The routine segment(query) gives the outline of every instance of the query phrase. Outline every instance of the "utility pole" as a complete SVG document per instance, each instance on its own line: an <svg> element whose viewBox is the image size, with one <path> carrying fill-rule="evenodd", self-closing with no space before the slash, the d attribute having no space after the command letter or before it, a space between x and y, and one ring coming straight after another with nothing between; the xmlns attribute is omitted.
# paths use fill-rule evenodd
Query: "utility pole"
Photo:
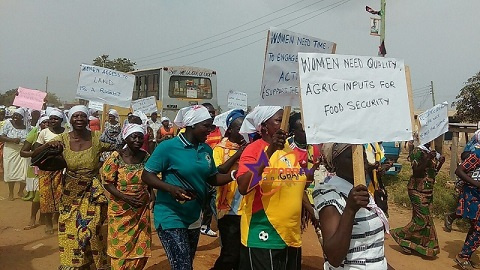
<svg viewBox="0 0 480 270"><path fill-rule="evenodd" d="M386 0L381 0L381 8L380 13L381 21L380 38L380 46L382 46L382 42L385 46L384 39L385 41L385 20ZM385 57L385 54L380 55L383 57Z"/></svg>
<svg viewBox="0 0 480 270"><path fill-rule="evenodd" d="M433 81L431 81L430 88L430 93L432 98L432 102L433 104L431 105L435 106L436 105L434 93Z"/></svg>
<svg viewBox="0 0 480 270"><path fill-rule="evenodd" d="M45 88L45 92L48 93L48 75L46 78Z"/></svg>

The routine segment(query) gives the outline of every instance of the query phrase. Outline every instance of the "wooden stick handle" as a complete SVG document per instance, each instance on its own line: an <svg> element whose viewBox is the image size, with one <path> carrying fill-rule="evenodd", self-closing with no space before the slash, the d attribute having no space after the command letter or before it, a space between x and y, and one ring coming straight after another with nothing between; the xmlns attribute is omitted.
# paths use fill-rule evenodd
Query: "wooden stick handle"
<svg viewBox="0 0 480 270"><path fill-rule="evenodd" d="M354 186L362 185L366 185L365 173L364 160L364 156L363 145L353 145L352 148L353 171L354 175Z"/></svg>

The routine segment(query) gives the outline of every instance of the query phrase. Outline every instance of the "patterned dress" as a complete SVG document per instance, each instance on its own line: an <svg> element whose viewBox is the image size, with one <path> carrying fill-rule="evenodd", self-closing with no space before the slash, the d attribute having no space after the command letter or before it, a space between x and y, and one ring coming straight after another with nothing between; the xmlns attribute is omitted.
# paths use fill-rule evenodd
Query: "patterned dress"
<svg viewBox="0 0 480 270"><path fill-rule="evenodd" d="M401 246L416 251L421 254L426 256L433 257L440 253L437 236L433 220L431 216L431 207L433 200L433 188L435 181L436 170L435 172L436 163L435 159L427 164L425 176L420 178L411 177L407 187L412 206L412 218L409 224L404 227L397 228L391 231L392 236L397 243ZM413 166L423 161L425 152L417 148L412 153L410 157Z"/></svg>
<svg viewBox="0 0 480 270"><path fill-rule="evenodd" d="M100 152L110 149L110 145L105 143L101 143L99 139L101 133L97 132L92 132L92 146L86 150L78 151L72 151L70 147L70 138L69 133L64 133L54 139L54 141L60 141L64 144L63 156L67 164L67 170L65 174L63 194L60 201L59 210L60 214L59 219L58 231L60 258L60 270L74 270L94 264L97 270L109 269L108 260L104 241L105 241L101 228L106 218L107 200L103 192L103 187L98 177Z"/></svg>
<svg viewBox="0 0 480 270"><path fill-rule="evenodd" d="M143 269L151 255L151 234L150 211L148 204L150 199L147 187L141 180L141 175L143 171L144 165L148 158L148 153L142 163L138 164L126 164L121 157L119 153L115 151L105 162L102 168L101 173L102 180L106 183L114 184L117 189L124 194L132 196L140 195L146 204L140 208L134 208L125 202L107 193L109 199L108 210L108 248L107 252L111 259L112 270L126 270Z"/></svg>

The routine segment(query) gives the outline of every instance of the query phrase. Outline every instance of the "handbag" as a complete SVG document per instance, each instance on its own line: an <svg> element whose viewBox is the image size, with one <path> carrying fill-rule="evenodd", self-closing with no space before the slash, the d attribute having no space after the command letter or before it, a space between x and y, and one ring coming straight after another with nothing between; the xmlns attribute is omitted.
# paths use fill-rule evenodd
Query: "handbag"
<svg viewBox="0 0 480 270"><path fill-rule="evenodd" d="M62 151L55 149L50 148L46 148L37 155L31 159L31 165L37 167L41 170L46 171L57 171L62 170L67 167L66 161L64 159L62 155Z"/></svg>

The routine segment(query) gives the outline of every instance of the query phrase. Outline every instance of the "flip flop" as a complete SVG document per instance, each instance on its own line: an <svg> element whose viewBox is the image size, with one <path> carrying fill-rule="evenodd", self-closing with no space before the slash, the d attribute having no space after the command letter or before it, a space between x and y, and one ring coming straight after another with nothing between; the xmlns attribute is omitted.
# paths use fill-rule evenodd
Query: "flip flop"
<svg viewBox="0 0 480 270"><path fill-rule="evenodd" d="M23 230L30 230L35 228L39 226L38 224L33 224L35 225L28 225L23 228Z"/></svg>
<svg viewBox="0 0 480 270"><path fill-rule="evenodd" d="M52 229L48 229L50 230L46 229L45 232L45 234L49 235L53 235L54 234L54 230Z"/></svg>

